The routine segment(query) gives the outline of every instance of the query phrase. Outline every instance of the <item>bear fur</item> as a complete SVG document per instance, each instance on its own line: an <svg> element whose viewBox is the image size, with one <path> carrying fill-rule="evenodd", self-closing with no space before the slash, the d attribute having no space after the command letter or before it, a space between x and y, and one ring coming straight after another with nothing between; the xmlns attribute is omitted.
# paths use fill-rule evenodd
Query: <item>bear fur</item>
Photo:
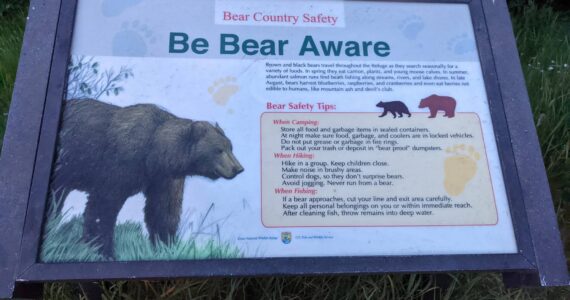
<svg viewBox="0 0 570 300"><path fill-rule="evenodd" d="M435 118L439 110L444 111L444 117L453 118L455 115L456 101L454 98L446 96L439 96L435 94L421 100L418 108L429 108L430 114L429 118Z"/></svg>
<svg viewBox="0 0 570 300"><path fill-rule="evenodd" d="M378 117L385 117L389 111L392 114L395 119L398 113L398 117L402 117L404 113L408 115L408 117L411 117L411 113L409 112L408 108L403 102L399 101L393 101L387 102L379 101L381 102L377 103L376 107L383 108L384 110L383 114Z"/></svg>
<svg viewBox="0 0 570 300"><path fill-rule="evenodd" d="M73 190L86 192L88 197L84 213L83 239L101 246L100 250L103 255L112 259L114 230L117 217L127 198L141 192L145 195L144 218L151 241L160 240L166 243L175 236L180 219L185 176L204 176L213 180L220 178L232 179L244 170L232 152L232 144L218 125L214 126L207 122L179 118L153 105L143 104L121 107L95 100L69 100L64 103L63 119L58 142L58 154L52 178L52 190L56 195L59 213L67 195Z"/></svg>

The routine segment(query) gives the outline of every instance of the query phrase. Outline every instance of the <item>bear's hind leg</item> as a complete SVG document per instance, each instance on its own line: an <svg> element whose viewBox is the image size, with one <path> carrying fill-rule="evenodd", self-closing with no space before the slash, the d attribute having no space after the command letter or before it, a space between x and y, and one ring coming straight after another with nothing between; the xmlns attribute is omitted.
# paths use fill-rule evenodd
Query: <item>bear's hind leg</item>
<svg viewBox="0 0 570 300"><path fill-rule="evenodd" d="M84 214L84 228L83 237L84 241L100 246L100 253L107 258L114 258L114 230L117 217L127 197L112 197L109 195L105 195L89 194Z"/></svg>
<svg viewBox="0 0 570 300"><path fill-rule="evenodd" d="M184 185L184 178L161 180L154 182L148 187L144 193L146 198L146 202L144 210L145 216L145 221L149 234L150 240L154 243L157 239L165 243L176 237L176 233L179 225L182 206L182 200Z"/></svg>
<svg viewBox="0 0 570 300"><path fill-rule="evenodd" d="M52 176L52 180L50 184L49 205L50 213L53 213L58 216L61 215L65 200L69 194L73 189L73 185L70 180L66 180L64 175L62 175L62 169L64 168L59 168L59 171L56 171Z"/></svg>
<svg viewBox="0 0 570 300"><path fill-rule="evenodd" d="M49 213L52 214L52 212L55 216L59 216L61 215L65 200L71 191L70 189L58 188L53 190L52 190L49 196Z"/></svg>

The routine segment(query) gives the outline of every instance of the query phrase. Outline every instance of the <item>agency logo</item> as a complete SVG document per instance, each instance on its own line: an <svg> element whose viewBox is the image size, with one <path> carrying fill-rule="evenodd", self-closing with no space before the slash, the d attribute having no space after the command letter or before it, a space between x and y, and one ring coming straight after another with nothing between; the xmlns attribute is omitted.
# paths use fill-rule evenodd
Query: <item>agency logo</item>
<svg viewBox="0 0 570 300"><path fill-rule="evenodd" d="M290 244L292 240L292 236L291 232L282 232L281 235L281 239L284 244Z"/></svg>

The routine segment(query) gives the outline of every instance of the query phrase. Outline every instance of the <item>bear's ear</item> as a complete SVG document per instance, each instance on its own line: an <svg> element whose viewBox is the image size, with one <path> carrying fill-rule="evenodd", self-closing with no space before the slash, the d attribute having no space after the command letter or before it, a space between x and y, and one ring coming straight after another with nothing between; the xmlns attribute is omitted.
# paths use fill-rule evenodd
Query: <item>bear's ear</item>
<svg viewBox="0 0 570 300"><path fill-rule="evenodd" d="M225 132L223 130L216 121L215 126L216 130L221 134L225 136Z"/></svg>
<svg viewBox="0 0 570 300"><path fill-rule="evenodd" d="M210 125L206 122L202 121L196 121L191 124L190 128L190 132L191 140L193 141L197 141L204 136L207 132Z"/></svg>

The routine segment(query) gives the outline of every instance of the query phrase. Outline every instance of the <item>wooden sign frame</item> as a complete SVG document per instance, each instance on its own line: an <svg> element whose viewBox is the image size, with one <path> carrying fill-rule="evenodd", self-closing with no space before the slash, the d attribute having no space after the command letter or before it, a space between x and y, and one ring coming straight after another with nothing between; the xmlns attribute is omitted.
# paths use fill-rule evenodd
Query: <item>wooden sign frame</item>
<svg viewBox="0 0 570 300"><path fill-rule="evenodd" d="M531 285L553 286L568 285L568 274L547 179L507 7L506 0L416 0L399 2L426 3L467 3L470 8L501 161L513 224L519 252L515 254L342 257L272 258L177 261L66 263L42 263L38 261L49 180L54 154L64 92L77 2L73 0L32 0L1 160L0 179L0 218L3 228L0 232L0 297L11 297L16 286L24 287L30 284L49 281L182 278L190 277L337 274L406 273L416 272L495 271L505 273L505 279L510 286Z"/></svg>

